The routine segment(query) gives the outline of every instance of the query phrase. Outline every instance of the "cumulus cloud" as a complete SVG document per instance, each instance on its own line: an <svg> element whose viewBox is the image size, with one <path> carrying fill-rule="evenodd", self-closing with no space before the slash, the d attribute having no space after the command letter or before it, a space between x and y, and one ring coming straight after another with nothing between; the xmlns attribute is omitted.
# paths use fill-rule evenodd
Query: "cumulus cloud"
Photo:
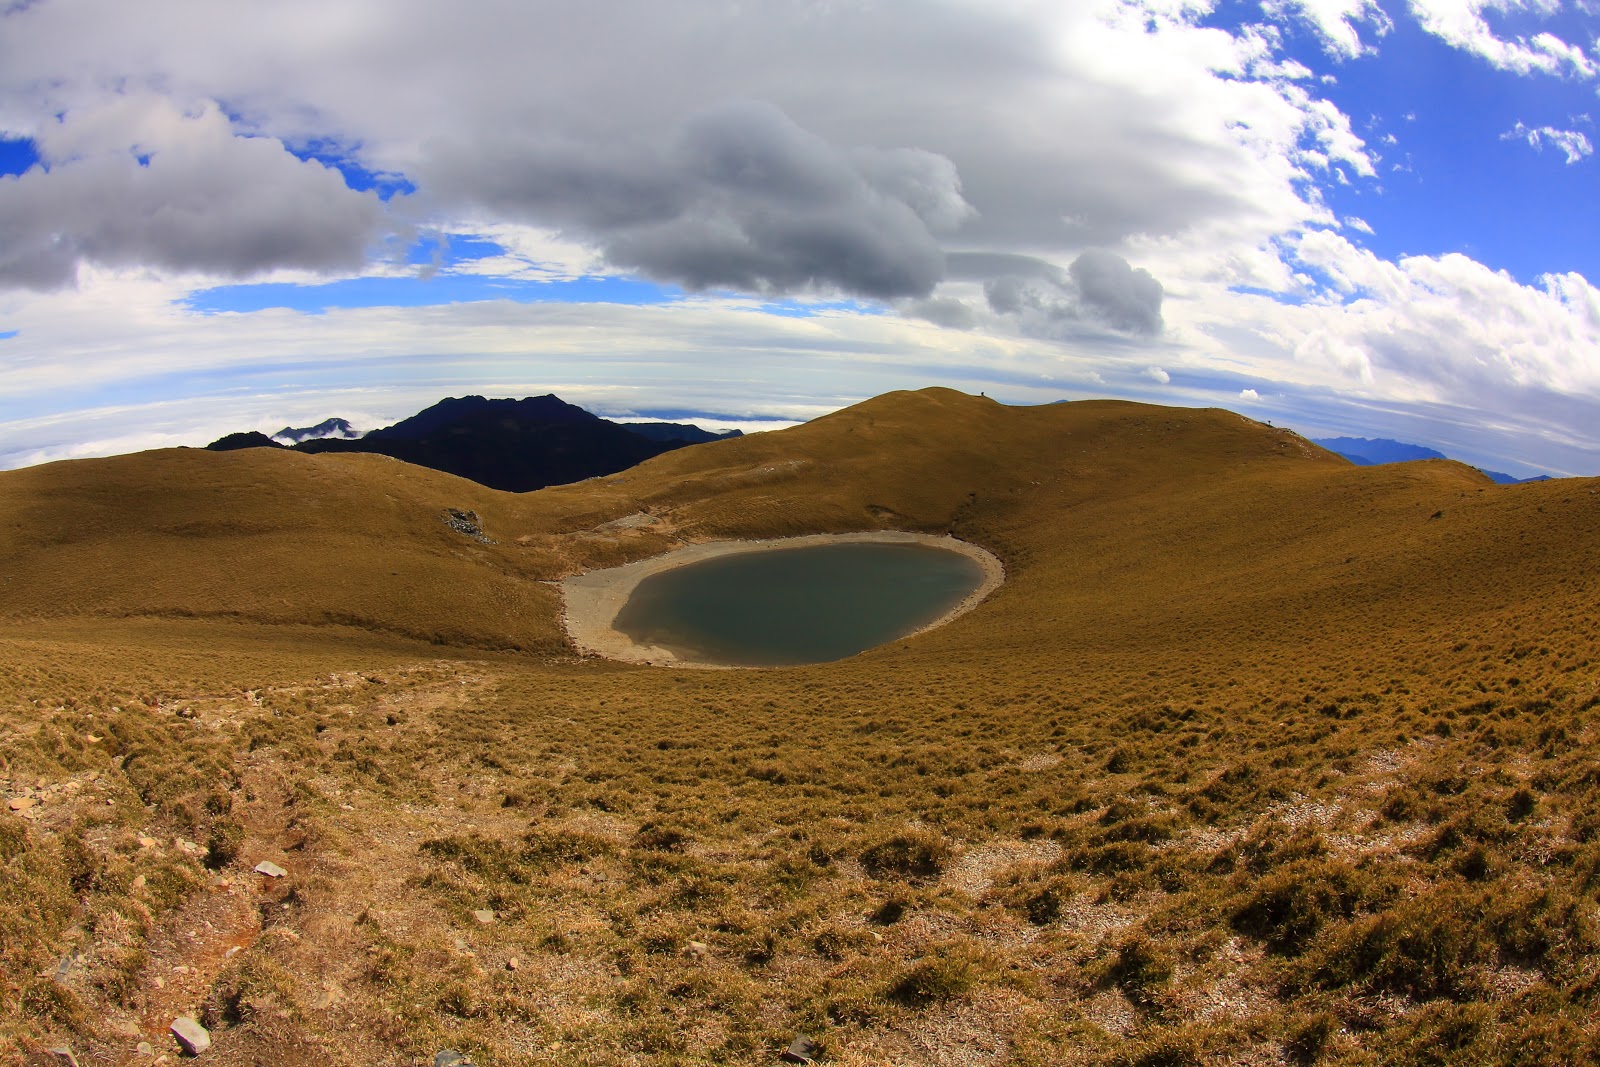
<svg viewBox="0 0 1600 1067"><path fill-rule="evenodd" d="M1359 26L1366 24L1374 36L1380 37L1393 30L1393 22L1375 0L1264 0L1263 8L1270 15L1277 18L1295 17L1305 22L1317 33L1325 48L1331 53L1342 58L1354 58L1374 49L1360 37Z"/></svg>
<svg viewBox="0 0 1600 1067"><path fill-rule="evenodd" d="M1144 376L1159 384L1165 385L1170 383L1171 379L1170 374L1162 368L1157 366L1147 367L1144 372Z"/></svg>
<svg viewBox="0 0 1600 1067"><path fill-rule="evenodd" d="M1154 336L1162 330L1161 308L1164 291L1159 281L1147 270L1132 267L1124 258L1106 250L1091 249L1081 253L1064 272L1046 262L1025 257L961 256L957 261L964 272L994 271L984 282L984 294L991 311L1014 319L1025 334L1059 339L1106 328L1133 335Z"/></svg>
<svg viewBox="0 0 1600 1067"><path fill-rule="evenodd" d="M1456 412L1456 419L1551 442L1589 441L1600 412L1600 290L1576 273L1548 274L1529 286L1460 254L1403 257L1392 263L1356 246L1337 233L1320 231L1303 236L1291 250L1297 262L1308 268L1304 302L1296 307L1239 294L1234 308L1218 307L1207 329L1222 333L1232 321L1254 321L1250 335L1229 335L1229 352L1254 351L1254 371L1282 381L1387 405L1431 405Z"/></svg>
<svg viewBox="0 0 1600 1067"><path fill-rule="evenodd" d="M1258 244L1327 213L1304 184L1308 139L1322 160L1362 171L1363 149L1340 114L1286 76L1250 35L1231 36L1198 25L1194 5L1101 0L1067 5L926 4L915 0L829 5L793 0L731 8L724 2L486 5L451 12L422 0L285 1L269 10L150 0L134 8L107 0L81 0L75 7L40 3L8 14L0 45L0 123L18 135L102 104L108 85L165 96L184 114L223 100L236 140L314 150L417 185L404 219L429 226L441 218L538 225L599 250L615 265L695 286L729 286L767 291L832 287L874 298L927 295L941 276L940 247L1072 256L1086 248L1124 249L1130 239L1181 240L1195 248ZM307 229L334 238L372 226L361 209L344 225L310 211ZM314 248L263 258L304 266L337 258ZM256 183L283 189L292 155Z"/></svg>
<svg viewBox="0 0 1600 1067"><path fill-rule="evenodd" d="M1600 67L1588 57L1580 46L1573 45L1548 32L1508 39L1497 34L1484 16L1486 12L1550 15L1560 10L1560 4L1551 0L1409 0L1411 10L1424 29L1457 48L1478 56L1497 68L1522 75L1539 74L1592 79L1600 72Z"/></svg>
<svg viewBox="0 0 1600 1067"><path fill-rule="evenodd" d="M1259 392L1253 388L1245 388L1240 390L1238 397L1239 400L1246 403L1252 403L1259 402L1260 398Z"/></svg>
<svg viewBox="0 0 1600 1067"><path fill-rule="evenodd" d="M1531 128L1518 121L1513 129L1501 135L1502 140L1523 140L1537 151L1542 151L1547 142L1563 153L1567 164L1572 165L1593 154L1594 148L1586 135L1577 130L1563 130L1548 126Z"/></svg>
<svg viewBox="0 0 1600 1067"><path fill-rule="evenodd" d="M712 107L691 116L665 140L603 145L533 139L483 147L445 140L435 146L420 170L434 191L516 219L564 228L600 246L611 263L696 289L722 287L751 291L837 290L878 299L928 295L944 274L944 258L932 229L953 227L971 214L951 162L930 152L873 150L853 156L799 126L770 102L740 102Z"/></svg>
<svg viewBox="0 0 1600 1067"><path fill-rule="evenodd" d="M281 267L359 269L384 226L377 197L349 190L339 171L296 157L274 138L235 136L215 105L184 114L159 98L119 98L99 109L69 113L38 131L35 139L42 162L20 175L0 178L0 284L48 290L74 282L80 262L119 266L146 265L179 272L200 271L237 277Z"/></svg>

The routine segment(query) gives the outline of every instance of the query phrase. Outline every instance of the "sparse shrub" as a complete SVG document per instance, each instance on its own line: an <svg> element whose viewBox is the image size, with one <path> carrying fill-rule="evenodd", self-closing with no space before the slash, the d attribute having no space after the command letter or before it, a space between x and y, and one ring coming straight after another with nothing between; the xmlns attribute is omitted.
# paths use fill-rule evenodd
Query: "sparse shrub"
<svg viewBox="0 0 1600 1067"><path fill-rule="evenodd" d="M684 831L671 825L653 822L648 822L640 827L633 839L634 846L641 849L664 852L682 852L692 838Z"/></svg>
<svg viewBox="0 0 1600 1067"><path fill-rule="evenodd" d="M1143 1008L1152 1008L1157 1005L1159 994L1170 980L1173 972L1173 961L1144 933L1136 933L1120 942L1105 972L1106 978L1126 995L1130 1001Z"/></svg>
<svg viewBox="0 0 1600 1067"><path fill-rule="evenodd" d="M231 816L222 816L212 820L208 832L204 862L207 867L214 870L225 866L235 860L243 846L246 836L245 828L239 821Z"/></svg>
<svg viewBox="0 0 1600 1067"><path fill-rule="evenodd" d="M615 853L615 845L608 839L597 834L567 829L534 829L523 838L523 860L538 866L583 862Z"/></svg>
<svg viewBox="0 0 1600 1067"><path fill-rule="evenodd" d="M964 947L952 945L933 948L935 955L918 961L895 977L888 987L885 994L888 999L912 1008L922 1008L951 999L966 992L975 984L976 978L973 962Z"/></svg>
<svg viewBox="0 0 1600 1067"><path fill-rule="evenodd" d="M463 869L492 883L499 882L526 884L532 876L527 864L517 850L506 843L474 833L463 835L455 835L423 842L419 847L419 851L434 858L457 864Z"/></svg>
<svg viewBox="0 0 1600 1067"><path fill-rule="evenodd" d="M1506 816L1509 821L1514 823L1523 821L1531 815L1537 806L1536 796L1528 789L1524 787L1516 790L1507 801L1506 810Z"/></svg>
<svg viewBox="0 0 1600 1067"><path fill-rule="evenodd" d="M860 859L869 874L878 879L901 877L908 878L925 878L936 877L944 872L951 858L951 849L941 835L922 829L911 829L891 836L870 846L862 852Z"/></svg>
<svg viewBox="0 0 1600 1067"><path fill-rule="evenodd" d="M907 911L907 904L903 899L892 897L883 902L869 917L869 921L876 925L891 925L899 921Z"/></svg>
<svg viewBox="0 0 1600 1067"><path fill-rule="evenodd" d="M1353 923L1315 956L1311 978L1316 984L1328 989L1355 987L1375 992L1397 993L1418 1000L1465 997L1472 991L1480 966L1492 961L1492 946L1473 917L1481 911L1483 902L1448 893L1436 893Z"/></svg>
<svg viewBox="0 0 1600 1067"><path fill-rule="evenodd" d="M1253 885L1244 903L1232 911L1231 922L1235 929L1265 941L1271 950L1288 955L1299 955L1328 922L1348 918L1362 896L1363 878L1345 863L1322 860L1301 860L1275 870Z"/></svg>
<svg viewBox="0 0 1600 1067"><path fill-rule="evenodd" d="M1287 1060L1298 1067L1310 1067L1320 1059L1333 1037L1340 1030L1340 1023L1337 1017L1323 1010L1295 1023L1284 1045L1284 1055Z"/></svg>

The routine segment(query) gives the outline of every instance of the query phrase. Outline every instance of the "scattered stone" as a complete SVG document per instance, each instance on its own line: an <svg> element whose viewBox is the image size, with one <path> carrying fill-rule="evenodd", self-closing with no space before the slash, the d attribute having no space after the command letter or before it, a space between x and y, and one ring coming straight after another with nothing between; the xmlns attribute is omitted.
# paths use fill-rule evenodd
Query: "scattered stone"
<svg viewBox="0 0 1600 1067"><path fill-rule="evenodd" d="M8 801L8 806L10 810L17 812L25 811L35 806L38 802L36 798L30 797L22 797L20 798L14 798Z"/></svg>
<svg viewBox="0 0 1600 1067"><path fill-rule="evenodd" d="M72 952L60 959L52 973L52 980L58 984L64 984L69 976L78 959L78 952Z"/></svg>
<svg viewBox="0 0 1600 1067"><path fill-rule="evenodd" d="M187 1054L198 1056L207 1050L212 1043L209 1033L197 1020L187 1016L180 1016L173 1021L169 1029Z"/></svg>
<svg viewBox="0 0 1600 1067"><path fill-rule="evenodd" d="M696 940L690 940L686 942L685 953L690 956L697 958L704 958L708 956L710 952L710 947L707 943Z"/></svg>
<svg viewBox="0 0 1600 1067"><path fill-rule="evenodd" d="M85 735L85 740L92 745L98 743L104 739L103 737L91 733Z"/></svg>
<svg viewBox="0 0 1600 1067"><path fill-rule="evenodd" d="M806 1065L814 1064L816 1055L820 1052L819 1044L810 1036L803 1033L795 1037L788 1048L780 1057L781 1062Z"/></svg>
<svg viewBox="0 0 1600 1067"><path fill-rule="evenodd" d="M138 1023L130 1019L112 1019L108 1025L111 1030L125 1037L138 1037L141 1031Z"/></svg>
<svg viewBox="0 0 1600 1067"><path fill-rule="evenodd" d="M453 508L447 508L443 521L451 529L486 545L492 545L498 543L483 532L480 518L476 512Z"/></svg>
<svg viewBox="0 0 1600 1067"><path fill-rule="evenodd" d="M143 874L139 874L132 880L131 887L135 890L143 889L147 883L147 877Z"/></svg>
<svg viewBox="0 0 1600 1067"><path fill-rule="evenodd" d="M79 1062L70 1048L65 1046L57 1046L46 1050L57 1062L68 1065L68 1067L80 1067Z"/></svg>
<svg viewBox="0 0 1600 1067"><path fill-rule="evenodd" d="M520 970L521 965L519 959L513 956L506 961L506 969L514 972Z"/></svg>
<svg viewBox="0 0 1600 1067"><path fill-rule="evenodd" d="M140 1055L148 1057L152 1057L156 1054L153 1046L147 1041L140 1041L136 1047L136 1052Z"/></svg>
<svg viewBox="0 0 1600 1067"><path fill-rule="evenodd" d="M255 866L254 872L273 878L280 878L286 876L288 872L280 866L270 861L262 861Z"/></svg>
<svg viewBox="0 0 1600 1067"><path fill-rule="evenodd" d="M446 1049L438 1052L434 1058L434 1067L474 1067L472 1061L467 1057L453 1049Z"/></svg>
<svg viewBox="0 0 1600 1067"><path fill-rule="evenodd" d="M496 913L490 909L479 909L472 912L474 918L478 923L487 925L495 922L496 918Z"/></svg>
<svg viewBox="0 0 1600 1067"><path fill-rule="evenodd" d="M141 849L150 849L155 847L159 844L159 840L146 836L139 836L137 841Z"/></svg>

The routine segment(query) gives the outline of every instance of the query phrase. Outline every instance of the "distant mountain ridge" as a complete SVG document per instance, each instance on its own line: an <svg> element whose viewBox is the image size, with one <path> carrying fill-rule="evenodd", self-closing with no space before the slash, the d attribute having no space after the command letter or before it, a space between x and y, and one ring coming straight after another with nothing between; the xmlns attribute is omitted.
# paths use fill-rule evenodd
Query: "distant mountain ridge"
<svg viewBox="0 0 1600 1067"><path fill-rule="evenodd" d="M523 492L619 472L662 453L689 445L741 435L737 429L721 435L690 425L668 423L618 424L548 394L520 399L489 399L481 396L449 397L398 423L360 435L344 419L330 419L309 429L286 428L273 438L257 432L230 434L206 446L213 452L256 447L286 448L304 453L352 452L382 454L413 464L463 477L494 489Z"/></svg>
<svg viewBox="0 0 1600 1067"><path fill-rule="evenodd" d="M287 427L270 436L272 440L280 444L292 446L308 440L321 439L356 439L364 436L363 431L358 431L344 418L330 418L314 426L301 428Z"/></svg>
<svg viewBox="0 0 1600 1067"><path fill-rule="evenodd" d="M1312 439L1312 443L1329 450L1360 466L1366 466L1431 459L1450 459L1443 453L1428 447L1386 439L1371 439L1347 437L1337 437L1326 439ZM1519 478L1504 473L1478 468L1497 484L1514 484L1549 480L1550 476L1542 475L1529 478Z"/></svg>

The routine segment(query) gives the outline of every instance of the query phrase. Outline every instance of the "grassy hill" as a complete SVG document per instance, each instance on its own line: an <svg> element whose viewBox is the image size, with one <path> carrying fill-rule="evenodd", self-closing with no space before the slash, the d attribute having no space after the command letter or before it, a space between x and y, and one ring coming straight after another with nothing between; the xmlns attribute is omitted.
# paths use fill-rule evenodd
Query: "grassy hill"
<svg viewBox="0 0 1600 1067"><path fill-rule="evenodd" d="M942 389L887 395L796 428L674 451L612 477L516 496L374 456L171 450L0 473L0 787L30 805L0 823L0 1050L67 1043L123 1063L183 1010L213 1025L217 1063L417 1063L455 1047L482 1064L768 1063L802 1030L822 1041L825 1062L849 1064L1576 1062L1594 1058L1600 801L1595 799L1600 480L1502 486L1447 460L1366 469L1238 414L1101 401L1018 409ZM881 528L956 533L1001 557L1009 580L985 605L942 629L835 664L759 672L658 670L577 658L564 643L552 579L697 541ZM289 869L283 880L250 873L261 858Z"/></svg>

